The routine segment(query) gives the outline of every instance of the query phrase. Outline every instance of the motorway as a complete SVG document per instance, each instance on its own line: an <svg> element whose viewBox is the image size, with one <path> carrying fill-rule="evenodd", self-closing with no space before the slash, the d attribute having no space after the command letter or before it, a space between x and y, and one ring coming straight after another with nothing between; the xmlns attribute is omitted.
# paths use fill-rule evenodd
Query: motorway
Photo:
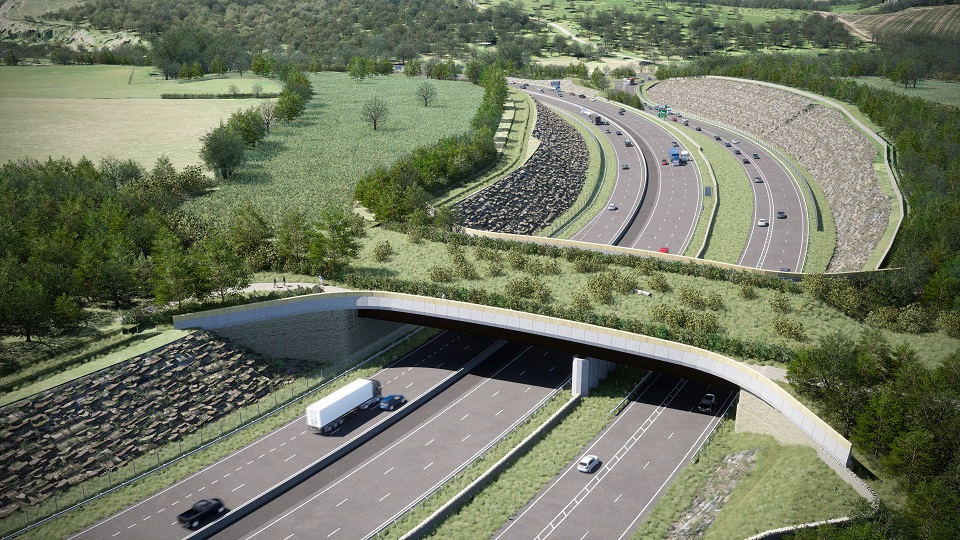
<svg viewBox="0 0 960 540"><path fill-rule="evenodd" d="M600 126L602 134L610 141L616 154L617 176L612 194L603 205L616 204L617 211L603 210L570 239L605 244L615 244L633 248L656 251L666 247L670 253L682 253L691 241L701 209L702 182L694 162L683 166L661 165L661 159L669 159L672 142L678 140L654 121L629 111L619 116L620 105L600 100L592 101L562 92L562 97L553 91L539 92L533 84L526 91L535 99L589 121L582 109L600 114L610 122L610 126ZM627 137L635 143L633 147L625 147ZM678 150L691 150L678 141ZM623 163L630 164L630 169L623 169Z"/></svg>
<svg viewBox="0 0 960 540"><path fill-rule="evenodd" d="M182 539L191 532L178 526L176 516L198 499L213 497L221 498L229 510L253 500L269 488L318 460L392 414L377 409L360 412L331 434L326 436L314 434L307 429L305 417L301 416L277 430L206 468L71 537L73 539L152 540ZM382 382L384 395L401 392L412 402L452 375L473 358L490 347L495 340L461 333L445 332L372 377Z"/></svg>
<svg viewBox="0 0 960 540"><path fill-rule="evenodd" d="M366 538L376 533L436 487L442 484L545 402L569 377L570 353L510 343L449 389L360 448L217 536L224 539L243 539Z"/></svg>
<svg viewBox="0 0 960 540"><path fill-rule="evenodd" d="M713 431L734 395L731 390L673 376L652 374L656 379L582 451L581 455L593 454L600 458L602 464L590 474L579 472L575 459L492 537L496 539L538 539L629 538L667 486ZM718 396L712 414L695 411L700 399L708 391Z"/></svg>

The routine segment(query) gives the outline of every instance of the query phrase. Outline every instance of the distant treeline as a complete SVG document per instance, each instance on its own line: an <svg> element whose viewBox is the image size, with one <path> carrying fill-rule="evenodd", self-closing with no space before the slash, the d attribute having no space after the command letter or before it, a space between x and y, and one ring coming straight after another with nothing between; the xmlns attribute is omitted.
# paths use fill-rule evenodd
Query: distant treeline
<svg viewBox="0 0 960 540"><path fill-rule="evenodd" d="M161 94L161 99L239 99L262 98L276 98L281 94L277 93L238 93L204 93L200 94L196 93L165 93Z"/></svg>
<svg viewBox="0 0 960 540"><path fill-rule="evenodd" d="M705 4L749 8L781 9L785 9L809 11L829 11L832 5L839 5L843 4L856 3L850 0L693 0L684 3L703 6Z"/></svg>
<svg viewBox="0 0 960 540"><path fill-rule="evenodd" d="M897 166L901 174L901 187L909 208L888 261L888 266L903 268L901 272L884 273L869 284L868 296L875 297L890 305L905 306L918 302L934 313L960 309L960 166L960 109L871 87L846 78L853 70L868 73L878 65L895 61L895 56L847 54L804 57L776 54L758 54L739 57L714 57L698 60L685 66L658 70L658 78L714 74L762 80L805 89L852 103L882 128L885 136L891 140L897 151Z"/></svg>
<svg viewBox="0 0 960 540"><path fill-rule="evenodd" d="M882 0L870 0L863 2L863 6L878 5L878 10L882 13L890 13L904 10L912 7L935 6L957 4L958 0L899 0L895 2L890 2Z"/></svg>
<svg viewBox="0 0 960 540"><path fill-rule="evenodd" d="M89 49L82 47L78 50L73 50L61 45L53 44L26 44L5 40L0 42L0 49L5 53L4 62L8 65L38 61L43 58L49 58L53 63L62 64L84 64L127 65L136 66L149 65L150 60L149 51L145 46L138 44L120 44L111 48L105 47Z"/></svg>

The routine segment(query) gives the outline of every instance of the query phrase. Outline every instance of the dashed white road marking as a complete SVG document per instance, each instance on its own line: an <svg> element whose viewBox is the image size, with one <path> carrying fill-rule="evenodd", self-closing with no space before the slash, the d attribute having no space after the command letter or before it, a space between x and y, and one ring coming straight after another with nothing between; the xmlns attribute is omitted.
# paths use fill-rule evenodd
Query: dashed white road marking
<svg viewBox="0 0 960 540"><path fill-rule="evenodd" d="M245 484L241 484L232 490L232 492L234 492L245 486Z"/></svg>
<svg viewBox="0 0 960 540"><path fill-rule="evenodd" d="M423 470L425 470L434 464L434 462L430 462L428 465L423 468Z"/></svg>
<svg viewBox="0 0 960 540"><path fill-rule="evenodd" d="M336 505L336 507L338 507L346 502L347 502L348 498L343 499L341 502Z"/></svg>
<svg viewBox="0 0 960 540"><path fill-rule="evenodd" d="M383 497L379 499L379 503L380 502L384 501L388 496L389 498L390 492L383 496Z"/></svg>
<svg viewBox="0 0 960 540"><path fill-rule="evenodd" d="M328 537L328 538L332 536L336 533L341 529L339 526L338 528L326 536Z"/></svg>
<svg viewBox="0 0 960 540"><path fill-rule="evenodd" d="M286 462L295 457L296 457L297 454L293 454L284 460L284 462Z"/></svg>
<svg viewBox="0 0 960 540"><path fill-rule="evenodd" d="M391 472L396 467L391 467L390 469L386 470L383 474L385 475Z"/></svg>

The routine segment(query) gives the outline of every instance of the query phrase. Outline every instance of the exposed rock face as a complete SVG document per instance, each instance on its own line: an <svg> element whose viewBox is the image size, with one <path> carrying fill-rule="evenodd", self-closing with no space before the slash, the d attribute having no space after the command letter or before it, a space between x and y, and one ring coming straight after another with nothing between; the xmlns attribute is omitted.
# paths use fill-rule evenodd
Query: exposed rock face
<svg viewBox="0 0 960 540"><path fill-rule="evenodd" d="M87 478L104 475L159 446L182 439L216 418L263 398L271 389L291 381L290 373L281 373L263 357L210 334L196 333L150 353L0 408L0 508L8 513L42 501ZM298 363L285 365L288 370L298 368Z"/></svg>
<svg viewBox="0 0 960 540"><path fill-rule="evenodd" d="M466 227L499 232L523 234L532 234L544 228L573 205L584 186L589 157L589 153L582 137L576 129L540 103L535 100L538 116L533 136L542 142L540 146L523 166L497 182L460 203L459 207Z"/></svg>
<svg viewBox="0 0 960 540"><path fill-rule="evenodd" d="M757 84L709 78L670 79L654 86L648 94L655 100L698 115L738 127L757 136L795 158L812 176L827 197L837 230L837 246L828 271L845 271L860 270L880 241L889 219L890 204L880 190L873 163L877 150L857 129L849 125L838 111L815 104L810 99L785 91Z"/></svg>

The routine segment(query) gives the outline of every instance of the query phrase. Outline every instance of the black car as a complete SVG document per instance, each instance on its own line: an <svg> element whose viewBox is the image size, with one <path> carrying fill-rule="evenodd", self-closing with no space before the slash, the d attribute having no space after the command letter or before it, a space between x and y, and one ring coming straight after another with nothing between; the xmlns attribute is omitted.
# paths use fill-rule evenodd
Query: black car
<svg viewBox="0 0 960 540"><path fill-rule="evenodd" d="M753 159L760 159L760 156L756 153L755 153L752 155Z"/></svg>
<svg viewBox="0 0 960 540"><path fill-rule="evenodd" d="M745 164L749 164L750 162L751 161L747 158L743 158L742 161Z"/></svg>
<svg viewBox="0 0 960 540"><path fill-rule="evenodd" d="M395 394L393 395L389 395L382 398L379 403L379 408L383 410L387 410L392 411L406 403L406 399L403 395Z"/></svg>
<svg viewBox="0 0 960 540"><path fill-rule="evenodd" d="M787 215L785 211L780 210L776 212L776 215L777 219L784 219L788 216Z"/></svg>
<svg viewBox="0 0 960 540"><path fill-rule="evenodd" d="M720 141L721 139L722 138L718 135L715 135L715 140Z"/></svg>
<svg viewBox="0 0 960 540"><path fill-rule="evenodd" d="M578 97L581 98L585 98L587 97L583 94L579 94Z"/></svg>
<svg viewBox="0 0 960 540"><path fill-rule="evenodd" d="M702 131L702 128L699 126L698 126L694 128L696 129L694 130L698 131Z"/></svg>
<svg viewBox="0 0 960 540"><path fill-rule="evenodd" d="M736 155L741 155L742 153L740 149L735 149L735 151L734 151Z"/></svg>
<svg viewBox="0 0 960 540"><path fill-rule="evenodd" d="M725 147L730 147L732 146L730 142L725 142Z"/></svg>
<svg viewBox="0 0 960 540"><path fill-rule="evenodd" d="M698 406L698 410L701 412L711 412L716 400L715 394L706 394L701 400Z"/></svg>
<svg viewBox="0 0 960 540"><path fill-rule="evenodd" d="M182 513L177 517L181 525L189 529L197 528L201 523L225 511L225 507L222 501L216 498L199 500L188 510Z"/></svg>

